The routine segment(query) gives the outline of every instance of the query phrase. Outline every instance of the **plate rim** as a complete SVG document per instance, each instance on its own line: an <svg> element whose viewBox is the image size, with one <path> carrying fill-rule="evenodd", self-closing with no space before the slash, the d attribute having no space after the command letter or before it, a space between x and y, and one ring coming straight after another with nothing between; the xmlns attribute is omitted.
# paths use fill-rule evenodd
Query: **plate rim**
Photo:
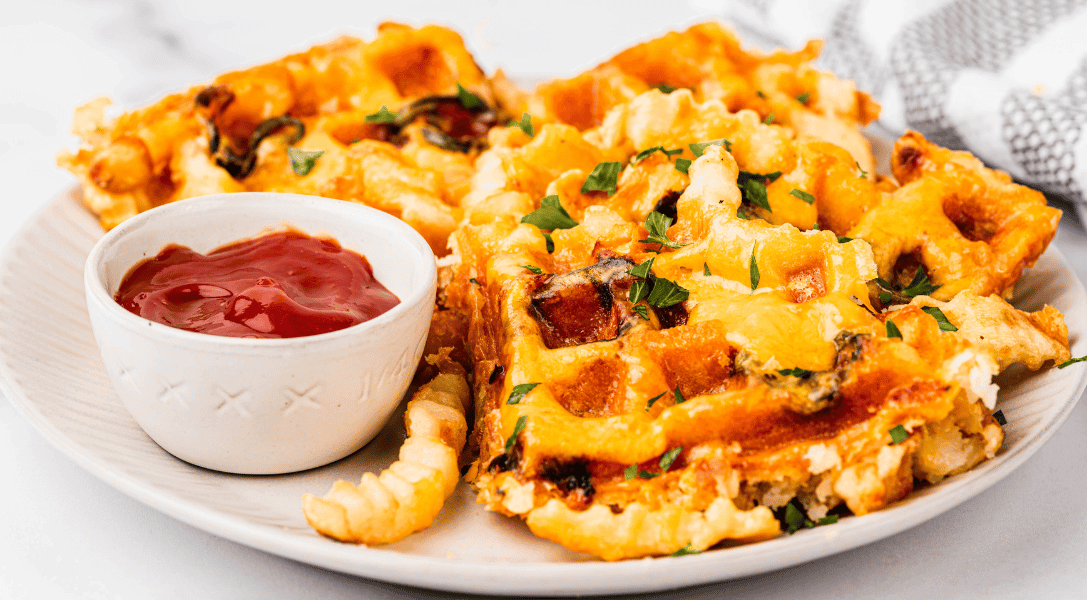
<svg viewBox="0 0 1087 600"><path fill-rule="evenodd" d="M316 536L299 537L297 533L251 522L178 497L120 469L74 441L37 408L28 391L18 384L8 359L10 343L0 339L0 389L16 409L53 447L106 484L155 510L208 533L266 552L323 568L392 583L437 590L489 594L531 594L553 596L654 592L734 579L764 573L824 558L884 539L932 519L977 496L1015 471L1049 440L1076 407L1087 385L1087 365L1080 366L1077 380L1063 389L1068 395L1055 413L995 462L989 462L948 481L954 485L920 497L915 496L865 516L862 520L846 519L831 528L809 530L770 540L676 559L667 557L611 562L589 560L574 562L505 562L431 557L341 543ZM0 255L0 272L7 267L35 224L43 222L66 201L82 205L78 183L51 197L19 226ZM1072 273L1070 286L1080 301L1087 304L1087 291L1060 250L1052 245L1046 253L1062 270ZM598 589L586 589L585 582L597 579ZM7 281L0 281L0 291L8 289ZM504 574L494 578L496 567Z"/></svg>

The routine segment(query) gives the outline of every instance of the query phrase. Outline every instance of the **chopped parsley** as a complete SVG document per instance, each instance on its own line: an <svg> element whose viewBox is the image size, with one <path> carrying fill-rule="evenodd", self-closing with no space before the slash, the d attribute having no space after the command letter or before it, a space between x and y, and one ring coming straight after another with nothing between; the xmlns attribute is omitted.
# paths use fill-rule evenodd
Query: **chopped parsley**
<svg viewBox="0 0 1087 600"><path fill-rule="evenodd" d="M712 276L712 273L711 273L707 262L704 262L704 264L703 275L707 277Z"/></svg>
<svg viewBox="0 0 1087 600"><path fill-rule="evenodd" d="M839 515L828 515L815 521L807 519L803 511L794 504L791 500L786 506L785 511L784 518L786 526L785 531L791 535L803 527L809 529L820 526L838 523Z"/></svg>
<svg viewBox="0 0 1087 600"><path fill-rule="evenodd" d="M649 293L650 281L646 279L640 279L632 283L629 293L628 298L632 303L636 304L647 297Z"/></svg>
<svg viewBox="0 0 1087 600"><path fill-rule="evenodd" d="M627 272L630 274L640 278L647 279L650 275L650 270L655 259L655 257L631 268Z"/></svg>
<svg viewBox="0 0 1087 600"><path fill-rule="evenodd" d="M663 472L667 472L675 460L682 451L684 447L680 446L664 453L659 460L659 465Z"/></svg>
<svg viewBox="0 0 1087 600"><path fill-rule="evenodd" d="M466 108L474 108L486 105L479 96L464 87L459 82L456 84L457 90L457 94L461 104Z"/></svg>
<svg viewBox="0 0 1087 600"><path fill-rule="evenodd" d="M1006 418L1001 410L996 410L992 415L999 425L1003 427L1007 424Z"/></svg>
<svg viewBox="0 0 1087 600"><path fill-rule="evenodd" d="M1064 368L1080 362L1087 361L1087 356L1083 356L1085 357L1072 358L1069 360L1064 362L1057 366L1058 369L1062 369Z"/></svg>
<svg viewBox="0 0 1087 600"><path fill-rule="evenodd" d="M694 548L693 546L689 541L687 545L673 552L670 556L675 557L679 557L689 555L693 555L700 554L704 551Z"/></svg>
<svg viewBox="0 0 1087 600"><path fill-rule="evenodd" d="M618 176L622 168L621 162L604 162L596 165L593 170L586 179L581 189L581 193L587 193L595 191L603 191L607 192L609 196L616 192Z"/></svg>
<svg viewBox="0 0 1087 600"><path fill-rule="evenodd" d="M507 123L507 127L518 126L527 136L534 136L534 130L530 114L525 112L520 120L512 120Z"/></svg>
<svg viewBox="0 0 1087 600"><path fill-rule="evenodd" d="M638 466L640 466L636 463L631 465L624 470L624 480L631 480L637 478Z"/></svg>
<svg viewBox="0 0 1087 600"><path fill-rule="evenodd" d="M731 143L725 138L709 141L689 144L688 146L696 158L701 157L704 153L705 149L711 146L719 146L723 145L727 151L731 152Z"/></svg>
<svg viewBox="0 0 1087 600"><path fill-rule="evenodd" d="M843 236L837 236L837 239L838 243L847 243L853 241L853 238L851 238Z"/></svg>
<svg viewBox="0 0 1087 600"><path fill-rule="evenodd" d="M757 289L760 279L760 275L756 260L757 242L754 243L749 262L750 284L752 291Z"/></svg>
<svg viewBox="0 0 1087 600"><path fill-rule="evenodd" d="M680 387L677 385L674 390L674 404L678 405L686 401L686 400L680 390Z"/></svg>
<svg viewBox="0 0 1087 600"><path fill-rule="evenodd" d="M776 115L776 113L775 112L771 112L762 122L766 125L771 125Z"/></svg>
<svg viewBox="0 0 1087 600"><path fill-rule="evenodd" d="M507 438L505 445L505 452L509 453L513 448L519 435L526 427L528 418L527 415L522 415L517 419L513 433Z"/></svg>
<svg viewBox="0 0 1087 600"><path fill-rule="evenodd" d="M506 404L513 405L519 404L522 399L531 391L540 384L538 383L530 383L520 384L513 386L511 393L508 398Z"/></svg>
<svg viewBox="0 0 1087 600"><path fill-rule="evenodd" d="M937 307L931 306L929 307L922 307L921 310L933 317L937 321L940 331L945 332L953 332L958 330L958 328L949 322L945 314Z"/></svg>
<svg viewBox="0 0 1087 600"><path fill-rule="evenodd" d="M474 284L482 287L482 284L475 278L470 278L469 281Z"/></svg>
<svg viewBox="0 0 1087 600"><path fill-rule="evenodd" d="M896 337L901 339L902 337L901 332L897 326L892 320L888 320L885 324L886 334L888 338L892 338Z"/></svg>
<svg viewBox="0 0 1087 600"><path fill-rule="evenodd" d="M397 119L396 115L390 111L389 111L387 107L383 105L377 113L366 115L365 120L368 123L395 123Z"/></svg>
<svg viewBox="0 0 1087 600"><path fill-rule="evenodd" d="M929 295L942 286L934 286L929 280L924 268L919 264L917 270L911 282L902 290L903 294L910 297L914 297L918 295Z"/></svg>
<svg viewBox="0 0 1087 600"><path fill-rule="evenodd" d="M810 97L810 92L805 92L795 98L801 103L806 105Z"/></svg>
<svg viewBox="0 0 1087 600"><path fill-rule="evenodd" d="M542 274L543 270L538 267L530 264L524 264L519 267L526 269L535 274Z"/></svg>
<svg viewBox="0 0 1087 600"><path fill-rule="evenodd" d="M317 161L326 152L323 150L304 150L293 147L288 147L287 152L291 165L292 169L297 175L304 176L310 173Z"/></svg>
<svg viewBox="0 0 1087 600"><path fill-rule="evenodd" d="M669 158L674 155L682 153L683 149L679 148L670 150L666 149L662 146L656 146L639 152L632 160L632 164L636 164L647 158L654 153L659 151L664 154Z"/></svg>
<svg viewBox="0 0 1087 600"><path fill-rule="evenodd" d="M668 392L663 392L648 400L645 409L647 413L654 403L666 394Z"/></svg>
<svg viewBox="0 0 1087 600"><path fill-rule="evenodd" d="M640 304L633 307L634 312L635 312L645 320L649 320L648 310L645 305L640 305Z"/></svg>
<svg viewBox="0 0 1087 600"><path fill-rule="evenodd" d="M866 178L868 174L864 169L860 166L858 161L854 161L857 167L861 172L861 176L862 178Z"/></svg>
<svg viewBox="0 0 1087 600"><path fill-rule="evenodd" d="M558 195L552 195L541 199L539 208L522 218L520 222L534 225L543 230L566 229L574 227L578 224L563 207Z"/></svg>
<svg viewBox="0 0 1087 600"><path fill-rule="evenodd" d="M651 305L660 308L666 308L678 304L687 300L689 296L689 290L668 279L653 277L653 287L647 298L647 302Z"/></svg>
<svg viewBox="0 0 1087 600"><path fill-rule="evenodd" d="M802 378L810 376L813 372L809 370L793 367L795 368L779 370L777 374L784 376L791 376L795 377Z"/></svg>
<svg viewBox="0 0 1087 600"><path fill-rule="evenodd" d="M678 158L675 162L674 166L676 170L681 172L685 174L689 174L689 169L692 162L691 160L682 158Z"/></svg>
<svg viewBox="0 0 1087 600"><path fill-rule="evenodd" d="M737 180L737 184L741 191L743 199L743 202L756 205L763 208L769 212L772 212L767 195L766 186L775 181L782 175L780 171L767 174L759 174L740 170Z"/></svg>
<svg viewBox="0 0 1087 600"><path fill-rule="evenodd" d="M658 90L665 94L669 94L679 88L673 86L665 84L659 84L652 87Z"/></svg>
<svg viewBox="0 0 1087 600"><path fill-rule="evenodd" d="M761 90L756 90L756 92L759 98L766 99L767 97L767 95Z"/></svg>
<svg viewBox="0 0 1087 600"><path fill-rule="evenodd" d="M900 444L910 436L902 424L896 426L888 431L894 445Z"/></svg>
<svg viewBox="0 0 1087 600"><path fill-rule="evenodd" d="M546 249L549 254L554 252L554 242L551 234L545 231L540 232L545 240L546 245Z"/></svg>
<svg viewBox="0 0 1087 600"><path fill-rule="evenodd" d="M809 205L814 203L815 197L811 194L805 191L798 189L793 189L789 194L793 196L802 200Z"/></svg>
<svg viewBox="0 0 1087 600"><path fill-rule="evenodd" d="M657 211L653 211L647 217L644 224L649 236L645 239L639 240L640 243L652 243L659 244L663 247L675 249L680 248L681 245L670 240L667 235L667 229L672 224L672 219Z"/></svg>
<svg viewBox="0 0 1087 600"><path fill-rule="evenodd" d="M660 473L655 473L645 470L640 470L638 474L639 478L647 479L651 479L657 477L661 475Z"/></svg>

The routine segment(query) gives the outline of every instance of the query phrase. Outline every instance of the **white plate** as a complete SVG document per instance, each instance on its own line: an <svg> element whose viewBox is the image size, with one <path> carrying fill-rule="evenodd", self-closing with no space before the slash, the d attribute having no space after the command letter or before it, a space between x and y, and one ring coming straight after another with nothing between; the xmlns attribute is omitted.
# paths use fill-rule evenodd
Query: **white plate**
<svg viewBox="0 0 1087 600"><path fill-rule="evenodd" d="M370 548L341 544L318 536L306 525L299 506L302 492L324 493L336 478L356 480L363 470L379 470L393 460L403 431L398 417L363 451L332 465L304 473L282 476L237 476L208 471L173 458L149 439L124 409L108 381L88 324L81 277L84 259L102 231L80 202L75 188L53 200L20 229L0 261L0 381L5 394L53 445L105 482L164 513L209 532L278 555L338 571L386 581L452 591L546 595L647 592L747 576L810 561L894 535L946 511L988 488L1019 466L1047 440L1070 413L1087 383L1087 364L1035 373L1016 371L1002 375L999 405L1008 419L1004 446L998 456L968 473L927 488L880 512L756 544L720 549L693 556L604 563L534 537L521 522L484 511L463 483L431 529L389 546ZM1072 334L1074 355L1087 355L1087 293L1061 255L1053 247L1021 281L1015 304L1033 311L1046 302L1063 311Z"/></svg>

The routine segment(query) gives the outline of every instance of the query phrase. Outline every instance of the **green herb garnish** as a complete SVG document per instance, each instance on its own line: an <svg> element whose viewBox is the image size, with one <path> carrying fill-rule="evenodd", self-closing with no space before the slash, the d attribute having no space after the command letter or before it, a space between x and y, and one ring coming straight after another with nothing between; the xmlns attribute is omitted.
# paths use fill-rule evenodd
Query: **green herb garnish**
<svg viewBox="0 0 1087 600"><path fill-rule="evenodd" d="M648 310L647 310L646 306L640 304L633 306L633 310L645 320L649 320Z"/></svg>
<svg viewBox="0 0 1087 600"><path fill-rule="evenodd" d="M650 282L645 279L640 279L632 283L629 293L628 298L632 303L636 304L648 296L650 287Z"/></svg>
<svg viewBox="0 0 1087 600"><path fill-rule="evenodd" d="M686 400L680 390L680 387L677 385L674 390L674 404L678 405L686 401Z"/></svg>
<svg viewBox="0 0 1087 600"><path fill-rule="evenodd" d="M581 189L581 193L587 193L595 191L603 191L607 192L609 196L616 192L618 176L622 168L621 162L604 162L596 165L591 173L586 179Z"/></svg>
<svg viewBox="0 0 1087 600"><path fill-rule="evenodd" d="M542 274L542 269L536 266L529 264L524 264L519 267L526 269L535 274Z"/></svg>
<svg viewBox="0 0 1087 600"><path fill-rule="evenodd" d="M853 241L853 238L851 238L843 236L837 236L837 239L838 243L847 243Z"/></svg>
<svg viewBox="0 0 1087 600"><path fill-rule="evenodd" d="M712 273L711 273L707 262L704 262L704 264L703 275L707 277L712 276Z"/></svg>
<svg viewBox="0 0 1087 600"><path fill-rule="evenodd" d="M578 224L562 206L558 195L552 195L541 199L539 208L522 218L520 222L534 225L543 230L566 229L573 228Z"/></svg>
<svg viewBox="0 0 1087 600"><path fill-rule="evenodd" d="M885 324L886 334L888 338L902 338L901 332L897 326L892 320L888 320Z"/></svg>
<svg viewBox="0 0 1087 600"><path fill-rule="evenodd" d="M674 166L676 170L688 175L692 161L688 159L678 158L675 162Z"/></svg>
<svg viewBox="0 0 1087 600"><path fill-rule="evenodd" d="M632 164L636 164L647 158L654 153L659 151L664 154L669 158L674 155L682 153L683 149L679 148L668 150L661 146L656 146L639 152L632 160Z"/></svg>
<svg viewBox="0 0 1087 600"><path fill-rule="evenodd" d="M705 149L711 146L719 146L723 145L727 151L731 151L731 143L725 138L709 141L689 144L688 146L696 158L701 157L704 153Z"/></svg>
<svg viewBox="0 0 1087 600"><path fill-rule="evenodd" d="M1087 356L1076 358L1072 358L1069 360L1064 362L1057 366L1058 369L1062 369L1064 368L1080 362L1087 361Z"/></svg>
<svg viewBox="0 0 1087 600"><path fill-rule="evenodd" d="M665 84L659 84L652 87L658 90L665 94L669 94L677 89L676 87Z"/></svg>
<svg viewBox="0 0 1087 600"><path fill-rule="evenodd" d="M801 528L805 520L805 514L791 502L786 505L785 514L786 532L792 534Z"/></svg>
<svg viewBox="0 0 1087 600"><path fill-rule="evenodd" d="M324 150L304 150L293 147L288 147L287 152L291 165L292 169L297 175L304 176L311 172L317 161L325 152Z"/></svg>
<svg viewBox="0 0 1087 600"><path fill-rule="evenodd" d="M667 472L675 460L682 451L684 447L680 446L668 451L662 455L659 461L659 465L663 472Z"/></svg>
<svg viewBox="0 0 1087 600"><path fill-rule="evenodd" d="M690 542L685 546L675 551L669 556L675 557L679 557L688 555L692 555L701 554L703 551L696 549Z"/></svg>
<svg viewBox="0 0 1087 600"><path fill-rule="evenodd" d="M796 98L800 103L805 104L807 103L810 97L810 92L804 92Z"/></svg>
<svg viewBox="0 0 1087 600"><path fill-rule="evenodd" d="M929 307L922 307L921 310L933 317L938 323L940 331L945 332L949 332L958 331L957 327L950 323L945 314L937 307L931 306ZM880 302L883 302L882 297Z"/></svg>
<svg viewBox="0 0 1087 600"><path fill-rule="evenodd" d="M464 87L459 82L456 84L457 90L457 94L461 104L466 108L474 108L486 105L484 101L477 95Z"/></svg>
<svg viewBox="0 0 1087 600"><path fill-rule="evenodd" d="M778 373L783 376L792 376L802 378L810 376L813 372L809 370L793 367L795 368L779 370Z"/></svg>
<svg viewBox="0 0 1087 600"><path fill-rule="evenodd" d="M651 305L660 308L666 308L681 303L688 299L689 295L689 290L668 279L654 277L653 280L653 287L647 298L647 302Z"/></svg>
<svg viewBox="0 0 1087 600"><path fill-rule="evenodd" d="M781 175L780 171L767 174L758 174L740 170L737 180L737 184L741 191L743 198L743 202L753 204L763 208L769 212L773 212L767 198L766 186L778 179Z"/></svg>
<svg viewBox="0 0 1087 600"><path fill-rule="evenodd" d="M396 115L390 111L389 111L387 107L383 105L377 113L366 115L365 122L372 123L395 123L397 119Z"/></svg>
<svg viewBox="0 0 1087 600"><path fill-rule="evenodd" d="M1001 410L996 410L992 415L999 425L1003 427L1007 424L1006 418Z"/></svg>
<svg viewBox="0 0 1087 600"><path fill-rule="evenodd" d="M896 426L888 431L891 437L893 445L896 445L901 443L907 439L909 435L902 424Z"/></svg>
<svg viewBox="0 0 1087 600"><path fill-rule="evenodd" d="M638 465L637 463L631 465L624 470L624 480L631 480L637 477Z"/></svg>
<svg viewBox="0 0 1087 600"><path fill-rule="evenodd" d="M554 242L551 234L545 231L540 232L545 240L546 250L549 254L554 252Z"/></svg>
<svg viewBox="0 0 1087 600"><path fill-rule="evenodd" d="M527 424L528 415L523 415L518 418L513 432L507 439L505 445L505 452L509 453L515 444L518 436L525 428Z"/></svg>
<svg viewBox="0 0 1087 600"><path fill-rule="evenodd" d="M525 112L520 120L512 120L507 123L507 127L518 126L527 136L534 136L534 130L530 114Z"/></svg>
<svg viewBox="0 0 1087 600"><path fill-rule="evenodd" d="M652 405L658 400L668 392L663 392L648 400L645 409L648 412Z"/></svg>
<svg viewBox="0 0 1087 600"><path fill-rule="evenodd" d="M643 279L649 278L650 274L650 270L655 259L655 257L631 268L627 272L630 274Z"/></svg>
<svg viewBox="0 0 1087 600"><path fill-rule="evenodd" d="M519 404L524 397L528 393L540 384L538 383L527 383L523 384L514 385L507 401L506 404L514 405Z"/></svg>
<svg viewBox="0 0 1087 600"><path fill-rule="evenodd" d="M854 161L857 167L861 172L861 177L863 178L867 177L867 171L866 171L860 166L858 161Z"/></svg>
<svg viewBox="0 0 1087 600"><path fill-rule="evenodd" d="M761 90L756 90L756 92L759 98L766 99L767 97L767 95Z"/></svg>
<svg viewBox="0 0 1087 600"><path fill-rule="evenodd" d="M774 118L776 114L775 112L771 112L762 122L766 125L771 125L773 122Z"/></svg>
<svg viewBox="0 0 1087 600"><path fill-rule="evenodd" d="M474 284L482 287L482 284L475 278L470 278L469 281Z"/></svg>
<svg viewBox="0 0 1087 600"><path fill-rule="evenodd" d="M918 295L928 295L942 287L932 285L922 266L919 264L917 270L911 282L901 292L908 297L914 297Z"/></svg>
<svg viewBox="0 0 1087 600"><path fill-rule="evenodd" d="M670 240L667 235L667 229L672 224L672 219L659 212L653 211L647 216L644 225L648 233L647 239L638 240L642 243L655 243L668 248L676 249L681 247L681 245Z"/></svg>
<svg viewBox="0 0 1087 600"><path fill-rule="evenodd" d="M750 284L752 291L757 289L760 279L760 275L756 260L757 242L754 243L749 262Z"/></svg>
<svg viewBox="0 0 1087 600"><path fill-rule="evenodd" d="M799 189L793 189L789 194L793 196L802 200L809 205L814 203L815 197L809 193Z"/></svg>

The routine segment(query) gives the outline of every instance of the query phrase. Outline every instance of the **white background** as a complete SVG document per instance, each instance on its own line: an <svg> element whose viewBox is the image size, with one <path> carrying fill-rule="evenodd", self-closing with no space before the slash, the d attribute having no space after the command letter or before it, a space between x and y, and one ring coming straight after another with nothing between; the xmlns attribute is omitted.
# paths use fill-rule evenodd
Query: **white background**
<svg viewBox="0 0 1087 600"><path fill-rule="evenodd" d="M177 2L66 1L29 3L9 0L0 9L0 239L3 244L32 212L75 179L53 165L57 149L75 146L67 131L74 107L98 95L109 95L123 107L133 107L227 70L273 59L346 32L370 38L377 23L386 20L449 25L460 31L482 67L522 75L573 75L631 43L723 13L727 2L596 3L554 2L531 5L509 2L234 2L204 0ZM383 584L305 566L220 539L165 517L99 482L53 448L0 395L0 598L231 598L384 598L447 597L451 595ZM1017 472L978 497L929 522L887 540L837 556L759 577L659 595L668 598L1024 598L1087 598L1087 404L1081 403L1058 433ZM1087 277L1087 233L1067 215L1055 242L1074 263L1081 280Z"/></svg>

